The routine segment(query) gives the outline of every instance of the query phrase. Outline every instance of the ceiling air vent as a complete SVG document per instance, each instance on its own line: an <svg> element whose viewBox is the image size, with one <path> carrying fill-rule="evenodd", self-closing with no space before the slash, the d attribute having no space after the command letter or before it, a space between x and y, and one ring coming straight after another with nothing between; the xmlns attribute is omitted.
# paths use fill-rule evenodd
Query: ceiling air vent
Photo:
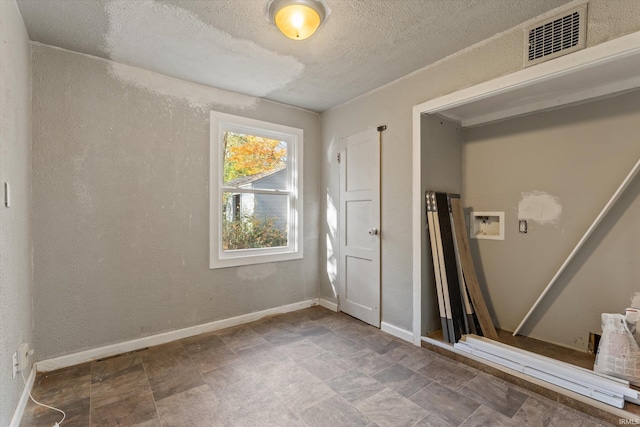
<svg viewBox="0 0 640 427"><path fill-rule="evenodd" d="M587 5L585 4L577 8L566 11L549 19L536 23L525 29L525 66L530 66L582 49L586 46L586 19Z"/></svg>

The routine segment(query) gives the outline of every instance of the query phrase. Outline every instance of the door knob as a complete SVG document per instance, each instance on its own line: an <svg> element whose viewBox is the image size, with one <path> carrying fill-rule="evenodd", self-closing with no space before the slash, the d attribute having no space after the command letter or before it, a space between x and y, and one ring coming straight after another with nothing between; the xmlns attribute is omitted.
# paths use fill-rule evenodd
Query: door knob
<svg viewBox="0 0 640 427"><path fill-rule="evenodd" d="M379 235L378 234L378 230L376 228L372 228L368 230L368 234L371 236Z"/></svg>

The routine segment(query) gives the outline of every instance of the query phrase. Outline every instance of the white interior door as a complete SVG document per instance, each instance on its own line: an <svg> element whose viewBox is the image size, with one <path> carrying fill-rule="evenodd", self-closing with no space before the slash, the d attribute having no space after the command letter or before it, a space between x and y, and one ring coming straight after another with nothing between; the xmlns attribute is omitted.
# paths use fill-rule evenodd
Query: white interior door
<svg viewBox="0 0 640 427"><path fill-rule="evenodd" d="M342 139L340 158L340 256L339 268L340 288L340 310L372 325L380 328L380 146L380 136L376 128Z"/></svg>

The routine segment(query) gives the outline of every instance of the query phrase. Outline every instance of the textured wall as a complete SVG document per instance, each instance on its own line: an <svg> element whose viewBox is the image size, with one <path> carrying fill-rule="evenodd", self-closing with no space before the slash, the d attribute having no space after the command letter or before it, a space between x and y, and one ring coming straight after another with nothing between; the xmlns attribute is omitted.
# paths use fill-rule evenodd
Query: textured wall
<svg viewBox="0 0 640 427"><path fill-rule="evenodd" d="M521 26L490 38L486 41L462 51L393 83L324 113L322 119L323 161L322 172L327 189L326 203L322 208L324 226L321 253L326 255L328 244L334 243L331 222L333 200L338 200L338 168L333 160L339 138L381 124L389 125L383 137L382 149L382 228L384 235L382 243L382 320L411 331L412 317L412 282L411 175L412 107L441 95L522 69L523 57L523 31ZM587 44L592 46L629 33L640 30L640 2L633 0L593 0L589 3ZM324 274L320 294L327 298L333 297L333 285L328 274Z"/></svg>
<svg viewBox="0 0 640 427"><path fill-rule="evenodd" d="M5 426L9 424L24 386L20 377L12 378L12 356L20 343L27 342L33 348L31 293L32 273L32 235L30 222L31 206L31 110L29 76L30 72L30 49L26 31L16 4L12 1L0 1L0 185L10 183L12 198L10 209L4 206L4 199L0 207L0 425ZM24 374L27 378L30 370L30 366Z"/></svg>
<svg viewBox="0 0 640 427"><path fill-rule="evenodd" d="M238 94L212 89L108 61L33 43L33 107L34 275L36 343L40 360L149 335L315 298L318 290L318 187L319 118L317 114ZM210 270L208 257L209 113L212 109L305 129L304 259L245 267Z"/></svg>
<svg viewBox="0 0 640 427"><path fill-rule="evenodd" d="M505 211L506 228L504 241L472 240L475 259L482 261L482 280L486 285L493 311L501 328L513 331L620 184L640 157L640 138L638 134L640 119L640 90L608 99L467 130L464 134L465 205L479 211ZM560 277L539 308L522 330L522 334L586 351L589 332L600 333L600 313L605 312L621 312L630 305L633 295L640 289L640 177L638 176ZM529 211L528 234L518 234L518 218ZM562 209L557 216L546 202L551 196ZM542 198L532 199L531 194L544 194ZM522 200L530 202L526 210Z"/></svg>

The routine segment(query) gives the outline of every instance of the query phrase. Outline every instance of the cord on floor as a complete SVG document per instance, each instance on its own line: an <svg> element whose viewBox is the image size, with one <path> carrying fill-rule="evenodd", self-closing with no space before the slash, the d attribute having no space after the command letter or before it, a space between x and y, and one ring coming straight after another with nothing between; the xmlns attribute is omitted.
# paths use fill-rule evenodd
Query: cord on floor
<svg viewBox="0 0 640 427"><path fill-rule="evenodd" d="M66 418L66 414L63 410L50 406L41 403L35 400L28 389L27 389L30 399L36 404L43 407L60 412L63 416L61 420L53 425L53 427L59 427L65 419ZM27 385L27 384L22 371L21 372L21 376L26 389Z"/></svg>

